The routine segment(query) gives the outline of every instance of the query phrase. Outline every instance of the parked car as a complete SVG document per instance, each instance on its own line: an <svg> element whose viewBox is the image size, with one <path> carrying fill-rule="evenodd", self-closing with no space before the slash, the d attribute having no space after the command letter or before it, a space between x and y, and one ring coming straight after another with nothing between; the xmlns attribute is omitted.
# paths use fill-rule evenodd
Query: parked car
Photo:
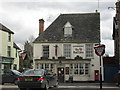
<svg viewBox="0 0 120 90"><path fill-rule="evenodd" d="M114 80L117 86L119 86L120 84L120 69L115 75L115 79Z"/></svg>
<svg viewBox="0 0 120 90"><path fill-rule="evenodd" d="M48 90L49 87L57 87L58 85L58 80L56 74L48 70L40 69L30 69L26 71L22 74L24 75L21 75L18 79L18 86L20 89L21 90L26 90L30 88L40 88L46 90Z"/></svg>
<svg viewBox="0 0 120 90"><path fill-rule="evenodd" d="M1 70L1 75L2 81L2 85L5 83L14 83L16 86L17 82L18 77L22 74L18 71L16 70L11 70L5 69L7 70Z"/></svg>

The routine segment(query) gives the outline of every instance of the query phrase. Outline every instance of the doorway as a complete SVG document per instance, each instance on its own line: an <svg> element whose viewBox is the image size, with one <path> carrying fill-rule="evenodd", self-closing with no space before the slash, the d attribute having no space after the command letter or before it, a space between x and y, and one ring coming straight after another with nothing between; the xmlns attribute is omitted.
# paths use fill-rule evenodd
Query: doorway
<svg viewBox="0 0 120 90"><path fill-rule="evenodd" d="M58 80L59 83L63 83L64 81L64 67L60 67L58 68L57 68Z"/></svg>

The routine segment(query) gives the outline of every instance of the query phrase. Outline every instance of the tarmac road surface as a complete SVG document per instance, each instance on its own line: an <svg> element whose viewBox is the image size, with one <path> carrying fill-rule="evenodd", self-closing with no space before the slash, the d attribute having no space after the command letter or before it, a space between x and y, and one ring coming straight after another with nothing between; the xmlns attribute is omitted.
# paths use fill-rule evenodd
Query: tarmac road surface
<svg viewBox="0 0 120 90"><path fill-rule="evenodd" d="M92 84L88 83L82 83L84 84L75 83L70 83L72 84L66 83L67 84L63 83L61 84L60 84L58 88L51 88L48 90L120 90L120 87L118 87L113 84L104 84L102 89L100 89L99 84L90 83ZM17 85L11 84L6 84L4 85L0 85L1 90L20 90ZM37 89L32 89L35 90L39 90Z"/></svg>

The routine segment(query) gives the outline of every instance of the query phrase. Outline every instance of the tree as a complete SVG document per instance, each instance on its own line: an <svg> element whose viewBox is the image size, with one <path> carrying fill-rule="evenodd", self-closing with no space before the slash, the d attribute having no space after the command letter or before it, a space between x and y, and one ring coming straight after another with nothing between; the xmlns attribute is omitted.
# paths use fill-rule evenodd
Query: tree
<svg viewBox="0 0 120 90"><path fill-rule="evenodd" d="M23 68L32 68L33 56L33 46L32 42L35 40L34 36L30 36L28 40L24 43L24 48L23 53L27 53L25 60L24 59L23 61L21 56L20 63L20 71L23 71Z"/></svg>

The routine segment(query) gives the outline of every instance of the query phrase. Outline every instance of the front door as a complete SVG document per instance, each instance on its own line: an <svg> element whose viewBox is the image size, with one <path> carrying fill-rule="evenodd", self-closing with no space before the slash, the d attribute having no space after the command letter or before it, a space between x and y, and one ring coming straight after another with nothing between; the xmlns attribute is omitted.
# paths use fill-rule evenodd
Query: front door
<svg viewBox="0 0 120 90"><path fill-rule="evenodd" d="M62 67L58 67L60 68L57 68L58 80L58 82L63 83L64 81L64 68Z"/></svg>

